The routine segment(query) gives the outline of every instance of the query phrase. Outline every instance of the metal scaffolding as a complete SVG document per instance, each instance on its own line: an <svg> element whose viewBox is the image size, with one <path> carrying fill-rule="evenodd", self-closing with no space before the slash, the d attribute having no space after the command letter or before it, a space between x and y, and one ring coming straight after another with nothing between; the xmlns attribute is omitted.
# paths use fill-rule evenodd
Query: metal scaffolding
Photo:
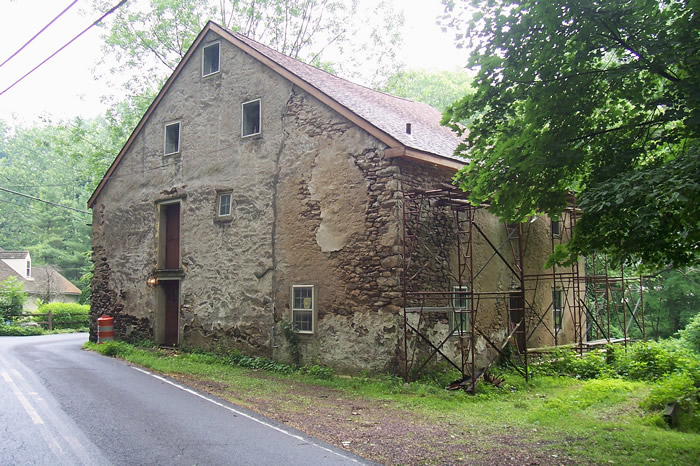
<svg viewBox="0 0 700 466"><path fill-rule="evenodd" d="M567 267L556 266L544 271L544 264L524 264L531 230L528 224L502 224L503 230L489 234L476 218L480 210L485 220L487 206L473 206L467 201L465 193L451 185L440 189L404 193L402 206L403 220L403 265L402 269L404 377L407 381L416 377L428 366L440 358L462 374L461 380L455 381L454 387L474 392L477 381L495 360L508 362L528 380L528 344L536 333L550 335L554 346L561 346L560 336L565 320L574 330L568 342L582 352L601 342L627 342L631 326L635 324L644 339L643 285L641 277L626 277L623 270L616 276L611 276L607 259L594 255L589 265L580 260ZM549 228L551 253L557 245L566 243L570 239L579 211L573 202ZM478 316L484 311L485 303L489 303L495 320L504 326L498 342L480 325ZM501 289L503 284L478 279L486 267L497 263L510 278L508 290ZM494 350L488 355L476 355L477 336ZM542 288L551 288L551 301L547 298L547 305L536 305L536 297L548 294ZM436 323L447 323L447 335L435 331ZM483 249L478 265L475 260L475 242Z"/></svg>

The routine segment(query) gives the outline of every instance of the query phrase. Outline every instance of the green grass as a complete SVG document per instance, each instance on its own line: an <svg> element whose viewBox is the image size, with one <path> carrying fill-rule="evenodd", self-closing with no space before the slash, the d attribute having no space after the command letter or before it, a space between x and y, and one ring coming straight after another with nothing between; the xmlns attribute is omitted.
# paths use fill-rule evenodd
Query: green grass
<svg viewBox="0 0 700 466"><path fill-rule="evenodd" d="M88 332L88 327L75 329L55 329L51 331L38 327L29 326L25 327L14 325L0 325L0 336L32 336L56 334L83 332Z"/></svg>
<svg viewBox="0 0 700 466"><path fill-rule="evenodd" d="M317 387L321 391L330 389L340 397L384 403L404 412L407 420L417 420L442 427L449 424L451 431L468 433L470 441L496 446L498 436L506 432L532 449L570 458L577 462L603 464L665 464L669 465L700 464L700 434L696 432L680 432L666 427L659 411L644 411L640 406L657 385L653 382L624 380L619 378L580 380L568 377L538 376L526 382L516 374L504 373L505 382L503 389L482 385L476 395L446 391L435 380L406 384L397 377L352 377L330 376L324 371L319 379L310 371L286 370L280 367L272 371L241 367L231 364L230 360L210 354L165 351L155 348L138 348L118 341L101 345L87 343L85 347L107 355L116 356L165 374L184 374L214 385L230 395L229 399L253 408L257 402L281 403L284 399L295 401L281 405L285 410L300 409L315 403L333 403L334 394L329 402L313 397L313 390L290 390L290 386Z"/></svg>

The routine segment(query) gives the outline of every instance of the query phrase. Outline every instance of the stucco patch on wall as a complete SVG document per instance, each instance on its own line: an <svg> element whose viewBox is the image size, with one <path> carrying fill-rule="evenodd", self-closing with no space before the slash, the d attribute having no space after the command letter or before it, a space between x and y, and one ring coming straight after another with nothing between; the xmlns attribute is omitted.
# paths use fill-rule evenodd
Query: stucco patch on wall
<svg viewBox="0 0 700 466"><path fill-rule="evenodd" d="M319 202L321 213L321 222L316 234L316 240L322 252L330 252L342 250L347 244L352 235L362 233L365 227L365 219L368 203L368 183L363 174L350 155L337 154L330 151L321 151L315 158L309 184L309 189L312 199Z"/></svg>

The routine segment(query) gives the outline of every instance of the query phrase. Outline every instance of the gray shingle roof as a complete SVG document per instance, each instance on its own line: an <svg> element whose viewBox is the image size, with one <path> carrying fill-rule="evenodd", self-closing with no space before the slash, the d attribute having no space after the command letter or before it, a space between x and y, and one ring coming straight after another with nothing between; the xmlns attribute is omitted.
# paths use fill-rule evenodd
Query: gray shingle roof
<svg viewBox="0 0 700 466"><path fill-rule="evenodd" d="M440 125L442 113L428 105L392 96L355 84L282 54L247 37L229 30L209 21L165 84L88 200L88 207L92 207L103 188L141 130L186 63L190 60L206 34L211 31L267 65L273 67L287 78L303 83L303 87L311 89L316 97L322 96L334 106L356 123L361 122L367 130L386 142L390 149L398 150L391 156L402 156L444 165L455 170L467 162L453 153L461 139L449 129ZM411 135L406 132L406 123L411 123Z"/></svg>
<svg viewBox="0 0 700 466"><path fill-rule="evenodd" d="M407 147L459 161L465 163L464 159L454 155L455 149L460 142L460 138L448 128L440 125L442 113L429 105L393 96L355 84L273 50L241 34L226 30L228 34L244 43L316 88L371 124L393 137ZM411 123L411 135L406 133L406 123Z"/></svg>
<svg viewBox="0 0 700 466"><path fill-rule="evenodd" d="M44 267L33 267L31 275L34 280L30 281L25 281L25 289L28 293L37 294L46 293L46 290L50 287L52 293L78 295L82 292L62 275L52 266ZM51 281L50 286L49 281Z"/></svg>
<svg viewBox="0 0 700 466"><path fill-rule="evenodd" d="M54 293L74 295L78 295L82 292L54 268L50 266L46 267L32 267L32 277L35 280L27 280L0 259L0 282L11 277L17 277L24 285L24 292L36 295L46 293L48 282L51 279L51 292Z"/></svg>
<svg viewBox="0 0 700 466"><path fill-rule="evenodd" d="M0 259L24 259L29 254L28 251L8 251L0 250Z"/></svg>

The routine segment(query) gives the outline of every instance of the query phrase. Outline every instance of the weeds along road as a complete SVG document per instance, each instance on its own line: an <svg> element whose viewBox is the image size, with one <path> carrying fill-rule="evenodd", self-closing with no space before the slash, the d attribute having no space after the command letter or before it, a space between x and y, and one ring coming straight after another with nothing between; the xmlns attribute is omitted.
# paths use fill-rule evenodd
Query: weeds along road
<svg viewBox="0 0 700 466"><path fill-rule="evenodd" d="M287 427L207 394L203 394L123 362L81 349L87 333L30 337L0 337L0 463L17 465L34 464L71 465L81 464L168 465L269 464L300 465L365 463L362 459Z"/></svg>

